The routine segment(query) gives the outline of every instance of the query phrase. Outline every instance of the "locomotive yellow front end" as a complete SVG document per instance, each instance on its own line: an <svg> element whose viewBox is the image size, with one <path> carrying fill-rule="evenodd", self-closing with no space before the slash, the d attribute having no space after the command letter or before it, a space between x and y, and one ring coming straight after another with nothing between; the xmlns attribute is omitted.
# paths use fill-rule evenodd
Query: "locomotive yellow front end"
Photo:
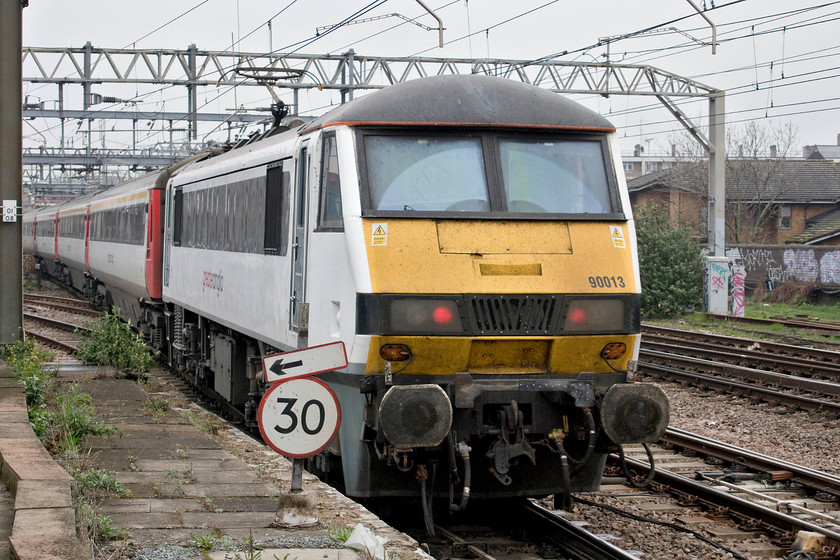
<svg viewBox="0 0 840 560"><path fill-rule="evenodd" d="M573 491L598 488L606 454L622 443L656 441L668 423L668 402L659 387L632 382L640 335L640 286L634 227L613 128L606 120L575 103L538 88L480 76L451 76L417 81L383 90L369 110L381 117L367 116L364 109L342 115L341 123L353 126L360 187L361 233L370 287L356 299L356 333L370 340L360 392L364 398L360 448L352 453L343 434L342 451L349 494L364 497L412 495L451 497L450 510L464 509L469 499L556 494L567 499Z"/></svg>

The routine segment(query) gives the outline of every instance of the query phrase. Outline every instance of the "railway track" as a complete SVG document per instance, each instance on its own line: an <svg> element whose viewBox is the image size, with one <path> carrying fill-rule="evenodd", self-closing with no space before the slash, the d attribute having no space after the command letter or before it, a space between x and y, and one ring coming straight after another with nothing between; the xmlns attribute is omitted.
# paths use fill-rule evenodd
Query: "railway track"
<svg viewBox="0 0 840 560"><path fill-rule="evenodd" d="M678 329L646 324L642 326L643 345L649 341L659 340L689 343L700 348L715 348L719 350L736 350L749 356L763 357L767 359L789 359L793 361L802 361L808 364L835 364L840 366L840 352L832 350L827 350L806 345L795 345L776 342L768 340L757 340L753 338L743 338L696 331Z"/></svg>
<svg viewBox="0 0 840 560"><path fill-rule="evenodd" d="M674 456L681 464L680 468L691 472L677 473L669 467L662 450L656 450L653 455L659 462L648 491L634 490L635 496L630 496L625 489L622 494L623 501L643 502L650 493L660 497L659 509L667 509L670 505L661 503L661 496L671 496L671 504L681 506L689 517L699 510L703 512L705 520L694 522L722 541L733 538L737 541L760 534L766 535L781 555L789 550L798 532L805 531L822 535L824 548L828 553L823 558L840 558L840 533L836 527L837 504L827 504L809 500L803 496L804 491L775 482L766 483L750 478L755 473L743 472L731 473L738 482L727 482L718 470L711 470L712 466L704 464L705 459L698 459L692 467L687 466L684 457ZM626 459L629 469L640 477L648 475L649 467L646 459L628 455ZM738 531L710 528L715 519L731 519ZM738 547L733 541L727 545Z"/></svg>
<svg viewBox="0 0 840 560"><path fill-rule="evenodd" d="M795 393L784 392L773 388L760 386L752 383L748 383L709 374L690 372L680 368L646 362L639 362L639 369L641 373L663 380L677 382L725 393L732 393L755 399L775 405L781 405L796 410L803 410L840 416L840 403L827 398L821 399Z"/></svg>
<svg viewBox="0 0 840 560"><path fill-rule="evenodd" d="M655 493L660 496L671 496L673 503L692 510L702 509L708 518L706 525L712 523L712 518L728 518L735 522L741 533L737 538L760 532L766 534L781 553L789 549L798 531L807 531L822 535L826 554L820 558L837 558L840 553L840 478L670 427L663 440L650 449L657 465L648 491L634 490L636 497L628 496L625 488L621 498L626 501L643 502L645 494ZM626 461L630 472L640 479L649 475L649 465L646 452L640 448L626 448ZM727 531L709 530L713 534L725 535Z"/></svg>
<svg viewBox="0 0 840 560"><path fill-rule="evenodd" d="M456 521L449 521L435 524L435 537L428 537L423 529L408 525L402 528L425 545L432 556L445 559L464 558L477 558L481 560L497 560L515 558L549 558L563 560L638 560L638 556L622 549L609 541L610 537L589 532L578 523L571 521L530 500L516 499L497 503L490 503L481 506L480 511L470 510L458 516ZM387 520L399 527L403 515L399 518Z"/></svg>
<svg viewBox="0 0 840 560"><path fill-rule="evenodd" d="M27 336L53 349L71 356L76 354L80 333L89 330L83 324L92 317L100 317L102 313L91 308L87 301L60 297L35 294L24 294L24 330ZM54 316L46 316L45 312Z"/></svg>
<svg viewBox="0 0 840 560"><path fill-rule="evenodd" d="M738 323L753 324L767 326L772 326L781 325L789 328L798 329L807 329L823 335L832 336L840 335L840 324L829 322L813 321L806 318L795 318L775 317L769 318L735 317L725 315L706 313L707 317L717 320L734 322Z"/></svg>
<svg viewBox="0 0 840 560"><path fill-rule="evenodd" d="M797 376L840 382L840 352L824 350L696 332L654 327L643 328L642 349L688 356Z"/></svg>
<svg viewBox="0 0 840 560"><path fill-rule="evenodd" d="M24 312L24 328L26 335L49 347L72 355L76 353L80 337L79 332L89 330L81 324L70 323L30 313Z"/></svg>
<svg viewBox="0 0 840 560"><path fill-rule="evenodd" d="M88 301L72 298L26 293L23 300L24 305L32 306L70 313L71 314L97 318L103 315L101 311L94 309Z"/></svg>
<svg viewBox="0 0 840 560"><path fill-rule="evenodd" d="M641 373L665 380L679 382L727 393L735 393L767 402L802 410L818 411L840 416L840 353L757 341L645 326L640 353L639 369Z"/></svg>

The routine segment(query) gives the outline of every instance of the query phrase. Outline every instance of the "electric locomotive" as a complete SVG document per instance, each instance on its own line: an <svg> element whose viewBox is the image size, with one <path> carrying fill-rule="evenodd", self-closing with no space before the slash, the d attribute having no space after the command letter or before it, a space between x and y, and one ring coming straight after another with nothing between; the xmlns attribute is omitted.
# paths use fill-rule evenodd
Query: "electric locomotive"
<svg viewBox="0 0 840 560"><path fill-rule="evenodd" d="M426 506L434 496L450 499L453 511L466 507L469 498L557 495L566 500L572 492L597 489L607 453L623 443L656 441L668 424L668 402L658 386L633 382L640 337L640 286L634 227L614 127L604 118L574 102L541 88L503 79L472 75L429 77L392 86L351 101L310 122L292 121L221 155L207 157L146 181L149 191L166 186L158 203L149 197L147 217L158 212L163 223L146 227L147 242L160 244L160 296L138 293L140 323L176 369L252 423L264 385L260 358L275 353L342 340L348 350L348 367L319 376L337 393L343 414L337 438L309 464L321 476L339 479L347 494L358 498L421 496ZM107 277L107 261L85 271L92 278Z"/></svg>

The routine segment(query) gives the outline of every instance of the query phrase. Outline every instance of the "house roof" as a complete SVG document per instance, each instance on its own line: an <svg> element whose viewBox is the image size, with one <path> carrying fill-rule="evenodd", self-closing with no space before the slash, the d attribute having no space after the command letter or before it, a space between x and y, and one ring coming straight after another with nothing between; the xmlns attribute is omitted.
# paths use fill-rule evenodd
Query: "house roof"
<svg viewBox="0 0 840 560"><path fill-rule="evenodd" d="M821 159L840 160L840 145L814 145L810 151L809 159Z"/></svg>
<svg viewBox="0 0 840 560"><path fill-rule="evenodd" d="M840 171L835 163L829 160L781 159L728 159L726 163L726 199L732 201L741 200L742 202L775 200L778 204L835 203L840 201ZM669 169L646 174L628 181L628 188L631 193L642 191L649 188L675 188L706 195L708 186L708 164L703 162L676 165Z"/></svg>
<svg viewBox="0 0 840 560"><path fill-rule="evenodd" d="M784 243L788 244L817 244L834 237L840 236L840 210L834 210L825 212L807 220L803 231L793 236Z"/></svg>

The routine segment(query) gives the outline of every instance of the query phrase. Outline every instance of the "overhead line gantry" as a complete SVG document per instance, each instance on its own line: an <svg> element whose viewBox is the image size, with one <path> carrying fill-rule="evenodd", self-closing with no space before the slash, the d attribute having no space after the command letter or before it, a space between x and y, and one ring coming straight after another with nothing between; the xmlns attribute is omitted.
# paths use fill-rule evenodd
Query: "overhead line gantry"
<svg viewBox="0 0 840 560"><path fill-rule="evenodd" d="M724 241L724 91L652 66L626 64L494 59L363 56L351 50L343 54L319 55L198 50L194 44L185 50L97 48L88 43L82 48L23 47L23 82L82 85L83 108L89 109L97 99L92 91L93 84L155 84L186 87L188 94L187 120L191 137L196 139L198 119L198 88L206 86L270 86L293 91L293 113L299 112L298 91L315 88L340 91L342 102L351 100L357 90L376 89L429 75L482 74L521 81L563 94L655 96L681 124L704 146L710 156L709 207L710 215L709 240L713 255L722 256ZM680 98L706 98L709 102L708 135L684 113L675 100Z"/></svg>

